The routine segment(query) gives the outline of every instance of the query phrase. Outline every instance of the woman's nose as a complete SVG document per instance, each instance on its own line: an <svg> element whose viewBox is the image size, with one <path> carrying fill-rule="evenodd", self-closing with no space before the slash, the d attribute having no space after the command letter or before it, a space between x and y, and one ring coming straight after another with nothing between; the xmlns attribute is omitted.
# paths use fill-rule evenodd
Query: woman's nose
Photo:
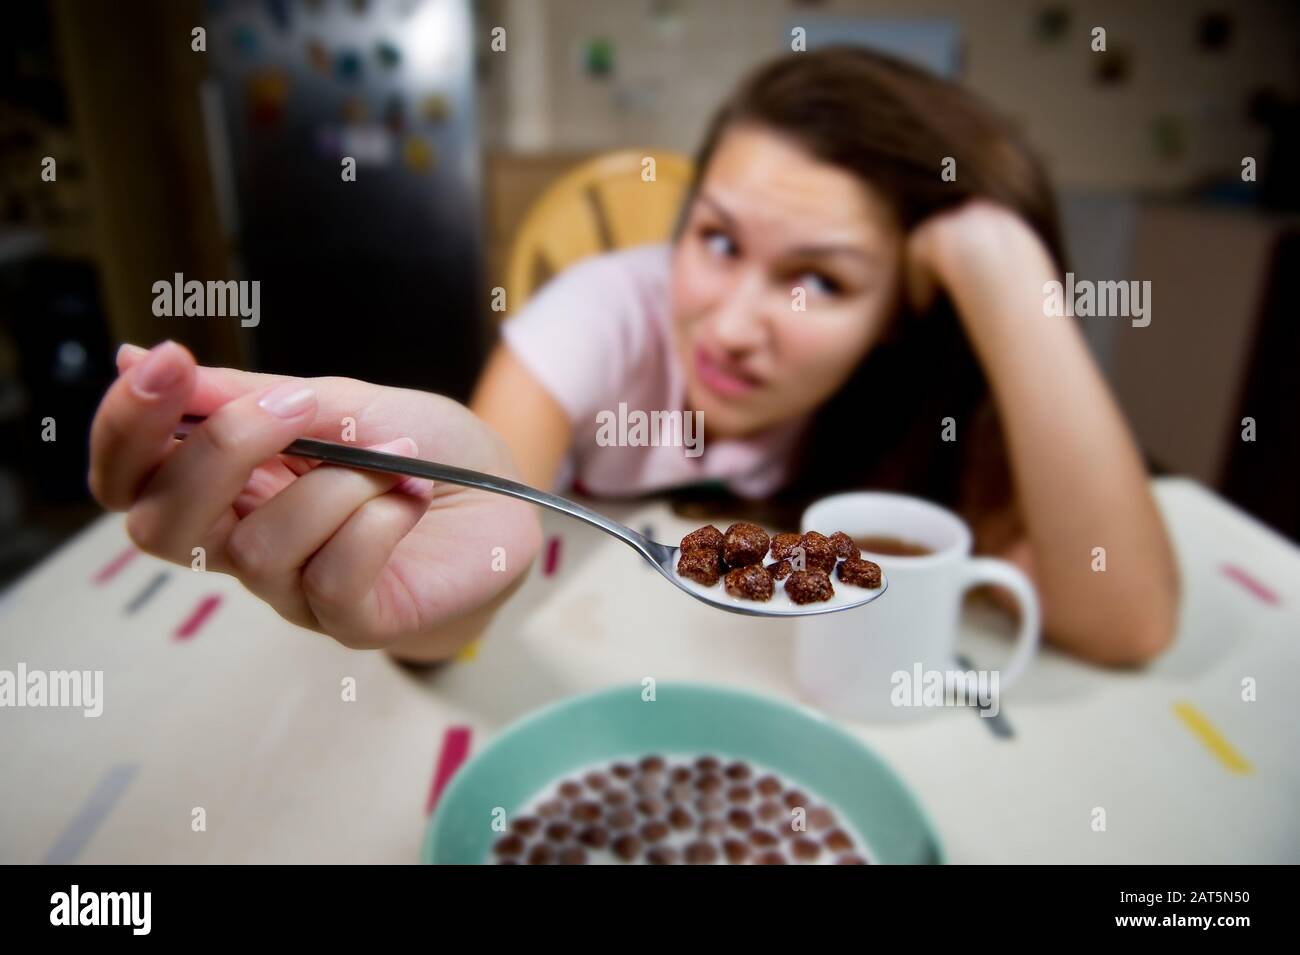
<svg viewBox="0 0 1300 955"><path fill-rule="evenodd" d="M716 342L723 347L733 350L742 350L752 348L762 344L767 334L767 323L763 316L764 296L764 285L762 275L750 273L742 277L724 296L711 316L711 329Z"/></svg>

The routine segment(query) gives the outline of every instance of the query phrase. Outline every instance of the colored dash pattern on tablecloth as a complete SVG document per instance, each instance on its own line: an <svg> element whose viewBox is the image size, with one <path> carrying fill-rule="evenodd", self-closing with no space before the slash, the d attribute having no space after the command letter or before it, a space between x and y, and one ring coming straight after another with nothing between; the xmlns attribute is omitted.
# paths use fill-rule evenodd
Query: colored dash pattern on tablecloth
<svg viewBox="0 0 1300 955"><path fill-rule="evenodd" d="M1233 564L1223 564L1220 569L1225 576L1232 580L1265 604L1276 605L1281 602L1277 594L1272 590L1258 581L1245 571Z"/></svg>
<svg viewBox="0 0 1300 955"><path fill-rule="evenodd" d="M433 811L444 788L468 756L471 739L470 727L454 726L447 729L444 733L426 806L426 814Z"/></svg>
<svg viewBox="0 0 1300 955"><path fill-rule="evenodd" d="M59 865L75 862L101 825L111 812L138 772L139 767L133 764L119 764L114 766L103 776L77 813L67 825L44 859L44 864Z"/></svg>
<svg viewBox="0 0 1300 955"><path fill-rule="evenodd" d="M133 545L118 554L95 574L91 581L96 585L103 585L117 575L139 552Z"/></svg>
<svg viewBox="0 0 1300 955"><path fill-rule="evenodd" d="M1176 701L1173 706L1174 713L1191 731L1219 762L1232 772L1240 774L1252 774L1254 770L1252 764L1233 747L1204 714L1188 701Z"/></svg>
<svg viewBox="0 0 1300 955"><path fill-rule="evenodd" d="M552 535L547 540L545 544L544 560L542 569L545 576L553 576L558 568L560 557L562 540L559 535Z"/></svg>
<svg viewBox="0 0 1300 955"><path fill-rule="evenodd" d="M124 613L128 615L134 614L152 599L170 577L170 573L165 570L155 575L142 590L138 592L124 608Z"/></svg>
<svg viewBox="0 0 1300 955"><path fill-rule="evenodd" d="M222 595L212 594L203 598L189 615L177 628L173 634L175 640L185 640L194 636L222 602Z"/></svg>

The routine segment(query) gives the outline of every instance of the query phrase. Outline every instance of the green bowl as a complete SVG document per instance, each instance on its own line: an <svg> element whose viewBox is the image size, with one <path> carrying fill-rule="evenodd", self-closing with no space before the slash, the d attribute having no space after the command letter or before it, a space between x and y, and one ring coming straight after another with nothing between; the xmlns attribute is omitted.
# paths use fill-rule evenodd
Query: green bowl
<svg viewBox="0 0 1300 955"><path fill-rule="evenodd" d="M832 804L867 842L873 862L900 864L944 863L944 852L926 814L899 778L865 745L824 718L805 709L749 693L708 685L660 684L654 702L643 702L641 685L618 687L560 701L538 710L507 727L459 770L443 793L425 834L421 861L432 864L479 864L500 833L492 828L495 811L516 812L552 782L587 765L651 753L667 755L707 753L752 760L809 789Z"/></svg>

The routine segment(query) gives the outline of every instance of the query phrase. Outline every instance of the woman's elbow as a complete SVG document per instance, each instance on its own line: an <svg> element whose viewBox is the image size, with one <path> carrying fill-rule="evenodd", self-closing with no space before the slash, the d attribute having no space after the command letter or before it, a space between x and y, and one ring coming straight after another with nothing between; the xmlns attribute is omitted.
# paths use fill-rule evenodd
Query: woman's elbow
<svg viewBox="0 0 1300 955"><path fill-rule="evenodd" d="M1104 624L1110 637L1096 642L1099 653L1093 654L1094 662L1115 666L1140 666L1151 662L1170 648L1175 640L1178 628L1178 597L1176 589L1149 595L1128 612Z"/></svg>

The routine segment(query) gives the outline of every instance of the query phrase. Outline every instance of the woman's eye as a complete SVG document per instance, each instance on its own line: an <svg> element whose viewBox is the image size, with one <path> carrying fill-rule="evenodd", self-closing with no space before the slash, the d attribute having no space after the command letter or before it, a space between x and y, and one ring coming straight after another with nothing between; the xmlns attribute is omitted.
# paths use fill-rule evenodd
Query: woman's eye
<svg viewBox="0 0 1300 955"><path fill-rule="evenodd" d="M843 287L834 279L822 273L816 272L808 272L801 275L796 284L803 286L815 294L826 295L838 295Z"/></svg>
<svg viewBox="0 0 1300 955"><path fill-rule="evenodd" d="M706 230L703 234L703 240L707 249L715 255L723 257L733 257L737 251L735 244L727 234L716 230Z"/></svg>

